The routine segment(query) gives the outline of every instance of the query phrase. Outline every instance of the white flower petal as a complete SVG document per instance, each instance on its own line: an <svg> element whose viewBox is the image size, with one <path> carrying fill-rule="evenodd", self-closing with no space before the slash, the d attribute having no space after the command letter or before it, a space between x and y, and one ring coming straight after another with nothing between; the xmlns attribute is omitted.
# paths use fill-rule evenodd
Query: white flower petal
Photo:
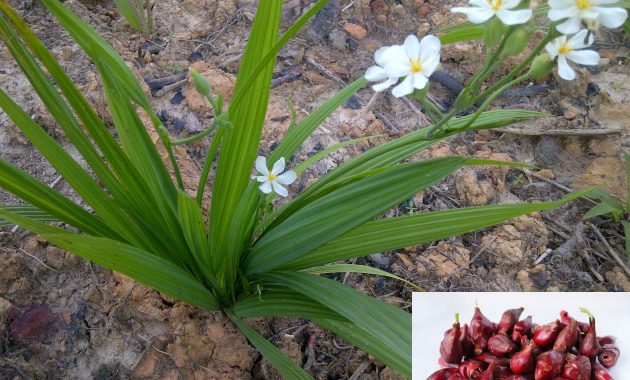
<svg viewBox="0 0 630 380"><path fill-rule="evenodd" d="M271 171L272 174L276 176L280 174L284 170L285 166L285 161L284 157L282 157L277 161L275 162Z"/></svg>
<svg viewBox="0 0 630 380"><path fill-rule="evenodd" d="M377 81L381 81L388 78L388 76L383 68L379 66L372 66L367 69L367 70L365 74L365 78L369 81L375 82Z"/></svg>
<svg viewBox="0 0 630 380"><path fill-rule="evenodd" d="M576 8L575 0L549 0L549 6L552 8L568 8L572 7Z"/></svg>
<svg viewBox="0 0 630 380"><path fill-rule="evenodd" d="M598 18L602 25L608 28L615 28L620 27L624 23L628 16L627 10L622 8L614 8L598 7L600 14Z"/></svg>
<svg viewBox="0 0 630 380"><path fill-rule="evenodd" d="M255 167L259 174L261 174L265 176L269 174L269 171L267 167L267 161L265 157L263 156L258 156L255 162Z"/></svg>
<svg viewBox="0 0 630 380"><path fill-rule="evenodd" d="M496 15L504 24L509 25L514 25L526 23L532 16L532 9L525 9L510 11L512 10L502 10L504 9L498 11Z"/></svg>
<svg viewBox="0 0 630 380"><path fill-rule="evenodd" d="M618 3L619 0L597 0L596 3L598 5L614 4Z"/></svg>
<svg viewBox="0 0 630 380"><path fill-rule="evenodd" d="M439 55L435 55L422 62L422 69L421 73L425 76L428 77L432 75L433 73L438 67L440 63L440 57Z"/></svg>
<svg viewBox="0 0 630 380"><path fill-rule="evenodd" d="M273 189L277 194L281 196L286 197L288 196L288 192L286 188L285 188L280 184L276 181L272 181L271 184L273 188Z"/></svg>
<svg viewBox="0 0 630 380"><path fill-rule="evenodd" d="M492 8L490 4L489 4L487 0L469 0L469 5L476 6L474 7L486 8L491 9Z"/></svg>
<svg viewBox="0 0 630 380"><path fill-rule="evenodd" d="M398 59L400 56L405 54L404 48L399 45L392 45L394 46L383 47L379 49L375 52L375 61L379 66L384 67L390 60L394 59Z"/></svg>
<svg viewBox="0 0 630 380"><path fill-rule="evenodd" d="M405 40L403 45L408 58L412 58L415 59L419 57L420 57L420 43L418 39L415 35L409 35Z"/></svg>
<svg viewBox="0 0 630 380"><path fill-rule="evenodd" d="M390 78L388 80L378 84L373 85L372 88L375 92L381 92L385 90L395 84L398 80L398 78Z"/></svg>
<svg viewBox="0 0 630 380"><path fill-rule="evenodd" d="M270 181L266 181L259 186L259 188L263 193L267 194L271 193L272 189L272 185Z"/></svg>
<svg viewBox="0 0 630 380"><path fill-rule="evenodd" d="M440 39L433 35L428 35L423 37L419 44L420 50L420 57L423 67L425 63L435 56L437 56L438 62L440 57L441 44Z"/></svg>
<svg viewBox="0 0 630 380"><path fill-rule="evenodd" d="M424 75L420 74L414 74L413 77L413 87L416 89L422 89L427 85L428 79Z"/></svg>
<svg viewBox="0 0 630 380"><path fill-rule="evenodd" d="M545 48L551 59L555 59L559 54L559 50L563 43L563 41L561 41L561 38L565 38L566 40L566 36L561 36L563 37L557 38L551 42L546 45Z"/></svg>
<svg viewBox="0 0 630 380"><path fill-rule="evenodd" d="M292 170L288 170L288 171L277 177L275 181L283 185L289 185L294 182L297 178L297 173Z"/></svg>
<svg viewBox="0 0 630 380"><path fill-rule="evenodd" d="M477 24L483 23L490 19L495 13L493 9L489 8L478 8L460 7L452 8L452 12L457 13L463 13L467 15L470 22Z"/></svg>
<svg viewBox="0 0 630 380"><path fill-rule="evenodd" d="M571 17L566 21L556 26L556 29L560 32L566 35L577 33L579 31L581 24L581 19L579 15L578 15Z"/></svg>
<svg viewBox="0 0 630 380"><path fill-rule="evenodd" d="M406 77L405 80L392 89L392 93L395 97L399 98L410 94L414 92L414 85L413 87L414 81L414 75L411 74Z"/></svg>
<svg viewBox="0 0 630 380"><path fill-rule="evenodd" d="M387 74L391 78L399 78L408 75L411 71L411 65L408 59L405 61L390 61L384 68Z"/></svg>
<svg viewBox="0 0 630 380"><path fill-rule="evenodd" d="M520 4L521 0L503 0L501 4L501 8L504 9L511 9L516 7Z"/></svg>
<svg viewBox="0 0 630 380"><path fill-rule="evenodd" d="M266 176L254 176L256 177L252 177L255 178L258 182L262 183L268 181L268 177Z"/></svg>
<svg viewBox="0 0 630 380"><path fill-rule="evenodd" d="M575 7L567 9L565 8L551 8L548 12L548 18L552 21L556 21L567 18L578 16L579 12L579 10Z"/></svg>
<svg viewBox="0 0 630 380"><path fill-rule="evenodd" d="M572 61L578 64L585 65L598 65L600 57L598 53L594 51L590 50L580 50L578 51L573 51L569 52L566 56L567 59Z"/></svg>
<svg viewBox="0 0 630 380"><path fill-rule="evenodd" d="M590 32L584 29L571 37L567 44L568 47L572 49L581 49L590 46L594 41L593 33L588 33ZM588 35L588 41L584 42L586 41Z"/></svg>
<svg viewBox="0 0 630 380"><path fill-rule="evenodd" d="M570 67L565 57L561 55L558 59L558 75L563 79L567 80L571 80L575 79L576 75L574 70Z"/></svg>

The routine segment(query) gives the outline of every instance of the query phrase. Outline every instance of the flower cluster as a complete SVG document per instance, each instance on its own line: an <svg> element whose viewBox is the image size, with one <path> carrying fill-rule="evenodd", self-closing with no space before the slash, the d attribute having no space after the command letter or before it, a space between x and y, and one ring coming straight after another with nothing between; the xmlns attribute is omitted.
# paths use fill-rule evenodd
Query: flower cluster
<svg viewBox="0 0 630 380"><path fill-rule="evenodd" d="M575 78L575 71L568 65L568 60L584 65L597 65L600 56L592 50L578 50L592 45L594 39L592 33L602 25L608 28L616 28L621 26L627 18L627 10L612 5L618 4L618 0L549 0L548 18L558 24L554 27L563 35L548 44L546 49L551 59L558 59L558 75L565 80L571 80ZM504 25L512 25L523 24L529 21L533 14L532 9L520 7L522 0L469 0L470 7L457 7L452 9L453 12L466 14L470 22L477 24L484 23L496 16ZM581 29L583 25L589 30Z"/></svg>
<svg viewBox="0 0 630 380"><path fill-rule="evenodd" d="M376 65L369 68L366 73L365 78L370 81L381 82L373 86L374 91L380 92L397 83L400 78L406 78L392 89L392 94L396 97L405 96L422 89L427 85L428 79L440 64L440 56L441 44L439 39L432 35L427 35L419 41L416 36L410 35L405 39L404 44L384 47L376 51L375 56Z"/></svg>

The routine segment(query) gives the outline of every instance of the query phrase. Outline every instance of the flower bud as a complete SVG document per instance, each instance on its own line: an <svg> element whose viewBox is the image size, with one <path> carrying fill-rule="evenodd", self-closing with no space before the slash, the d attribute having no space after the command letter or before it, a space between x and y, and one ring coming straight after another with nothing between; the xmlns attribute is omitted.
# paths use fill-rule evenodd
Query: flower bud
<svg viewBox="0 0 630 380"><path fill-rule="evenodd" d="M496 46L500 43L504 30L503 23L496 17L494 17L487 23L484 35L484 42L487 48L492 48Z"/></svg>
<svg viewBox="0 0 630 380"><path fill-rule="evenodd" d="M549 74L552 70L554 66L554 62L547 53L543 53L535 58L532 63L529 70L528 74L531 78L535 79L539 79L544 77Z"/></svg>
<svg viewBox="0 0 630 380"><path fill-rule="evenodd" d="M192 77L193 83L197 92L206 97L211 97L212 89L208 80L194 69L190 69L191 77Z"/></svg>
<svg viewBox="0 0 630 380"><path fill-rule="evenodd" d="M525 28L526 27L519 27L507 38L504 51L510 56L515 56L521 53L527 46L529 42L532 33Z"/></svg>

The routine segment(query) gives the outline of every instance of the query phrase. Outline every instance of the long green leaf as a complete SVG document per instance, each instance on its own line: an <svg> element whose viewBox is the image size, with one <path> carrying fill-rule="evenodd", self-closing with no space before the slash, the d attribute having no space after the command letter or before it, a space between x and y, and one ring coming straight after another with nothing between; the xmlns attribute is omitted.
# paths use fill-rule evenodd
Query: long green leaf
<svg viewBox="0 0 630 380"><path fill-rule="evenodd" d="M263 337L239 318L235 316L233 312L229 310L225 312L230 319L265 358L287 379L306 380L312 380L311 376L299 366L289 357Z"/></svg>
<svg viewBox="0 0 630 380"><path fill-rule="evenodd" d="M109 165L117 175L119 181L123 183L122 187L128 189L125 195L128 199L124 206L134 210L142 215L142 219L147 219L155 222L165 220L158 210L164 200L157 200L145 191L149 186L143 180L139 173L131 163L100 118L92 108L54 57L18 14L4 3L0 3L0 7L12 24L15 29L36 57L40 60L61 90L70 105L106 159ZM111 185L111 181L107 176L102 179L108 189L121 197L120 189ZM71 127L62 122L61 127L66 128ZM161 232L158 236L165 235Z"/></svg>
<svg viewBox="0 0 630 380"><path fill-rule="evenodd" d="M270 50L277 38L282 4L281 0L260 1L246 48L234 91L235 97L241 97L242 101L230 107L229 114L233 128L223 141L217 167L213 191L210 224L210 235L213 253L222 251L225 244L240 244L240 241L230 242L227 237L232 221L239 212L237 208L248 185L254 161L258 151L260 137L266 113L270 88L270 82L276 60L271 60L249 88L244 88L248 77L253 73L258 58L263 56ZM233 273L236 269L232 268L228 270Z"/></svg>
<svg viewBox="0 0 630 380"><path fill-rule="evenodd" d="M8 206L1 206L0 209L2 209L37 221L44 222L54 222L59 220L51 215L33 206L29 205L10 205ZM0 226L4 226L13 224L8 220L0 217Z"/></svg>
<svg viewBox="0 0 630 380"><path fill-rule="evenodd" d="M184 302L210 310L219 310L219 305L213 294L198 281L193 275L177 266L148 252L118 241L73 233L41 223L8 211L0 209L0 216L41 236L55 245L76 255L126 275L154 289Z"/></svg>
<svg viewBox="0 0 630 380"><path fill-rule="evenodd" d="M258 279L263 285L267 283L279 285L304 295L329 308L351 321L356 327L364 332L371 334L378 340L377 346L381 347L378 353L385 351L390 352L392 357L377 357L404 375L411 377L411 314L393 306L358 292L351 288L329 279L298 272L273 272L260 275ZM370 347L364 348L373 355L378 354Z"/></svg>
<svg viewBox="0 0 630 380"><path fill-rule="evenodd" d="M132 6L129 0L113 0L116 6L121 14L129 23L132 27L138 31L142 31L142 24Z"/></svg>
<svg viewBox="0 0 630 380"><path fill-rule="evenodd" d="M284 289L273 289L263 288L259 293L246 296L235 303L233 307L234 312L239 318L252 317L275 317L279 316L296 317L303 317L308 319L319 318L324 318L347 322L347 319L341 316L333 311L310 298L298 293ZM257 292L258 288L253 291Z"/></svg>
<svg viewBox="0 0 630 380"><path fill-rule="evenodd" d="M335 273L358 273L374 275L391 278L405 283L413 287L418 291L423 291L423 289L417 285L405 279L388 272L379 269L364 265L337 263L333 263L315 267L311 267L301 270L302 272L317 275Z"/></svg>
<svg viewBox="0 0 630 380"><path fill-rule="evenodd" d="M84 232L99 236L103 236L110 237L118 235L99 218L89 213L68 199L23 171L19 169L4 159L0 158L0 187L13 194L30 204L46 212L61 221L67 223Z"/></svg>
<svg viewBox="0 0 630 380"><path fill-rule="evenodd" d="M554 208L579 197L581 193L576 193L557 201L539 203L473 207L468 208L422 213L368 222L344 234L298 259L282 267L282 269L299 269L367 255L430 242L462 234L491 226L525 214Z"/></svg>
<svg viewBox="0 0 630 380"><path fill-rule="evenodd" d="M464 165L485 164L494 164L495 162L457 157L448 157L395 166L378 170L373 174L344 186L334 189L296 212L263 236L253 246L245 263L247 273L261 273L278 268L300 257L407 199L416 192L421 191Z"/></svg>
<svg viewBox="0 0 630 380"><path fill-rule="evenodd" d="M283 157L290 159L302 144L313 132L318 127L340 106L358 91L365 86L368 82L365 78L361 77L334 95L310 114L295 127L288 130L282 141L273 152L270 157L270 161L274 162Z"/></svg>
<svg viewBox="0 0 630 380"><path fill-rule="evenodd" d="M372 169L386 167L402 161L408 158L436 142L436 140L429 139L427 135L429 128L422 129L373 148L343 164L328 173L306 189L295 199L275 211L265 221L268 230L272 229L298 210L317 199L324 194L323 190L331 184L359 173L368 171ZM527 110L496 110L482 113L472 127L476 130L495 128L535 117L545 116L548 114ZM459 117L450 122L451 127L455 129L466 125L472 116ZM453 135L449 134L445 138Z"/></svg>
<svg viewBox="0 0 630 380"><path fill-rule="evenodd" d="M169 218L176 218L177 196L176 189L164 164L144 125L137 116L133 103L140 105L149 115L156 129L160 132L159 127L163 127L153 112L149 103L143 91L134 75L122 59L111 46L106 43L91 26L87 24L57 0L42 0L42 2L70 34L97 66L102 77L109 109L123 147L130 159L148 183L153 194L163 198L171 209L173 215ZM161 134L162 143L165 143Z"/></svg>
<svg viewBox="0 0 630 380"><path fill-rule="evenodd" d="M408 359L402 356L397 352L382 344L381 340L370 332L358 327L352 323L320 318L311 319L316 324L337 335L365 352L369 352L383 362L400 373L403 374L407 373L406 377L411 378L408 372Z"/></svg>
<svg viewBox="0 0 630 380"><path fill-rule="evenodd" d="M627 259L630 261L630 222L625 221L621 221L624 228L625 244L626 251L627 255Z"/></svg>

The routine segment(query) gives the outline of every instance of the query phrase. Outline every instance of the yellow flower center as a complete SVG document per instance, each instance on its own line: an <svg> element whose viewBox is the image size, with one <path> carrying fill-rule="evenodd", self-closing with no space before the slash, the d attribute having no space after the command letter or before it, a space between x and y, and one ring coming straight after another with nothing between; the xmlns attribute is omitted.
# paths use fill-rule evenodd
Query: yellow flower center
<svg viewBox="0 0 630 380"><path fill-rule="evenodd" d="M502 0L487 0L488 4L492 7L494 11L498 11L500 8L502 4Z"/></svg>
<svg viewBox="0 0 630 380"><path fill-rule="evenodd" d="M269 181L273 181L278 178L277 176L270 172L267 176L267 177Z"/></svg>
<svg viewBox="0 0 630 380"><path fill-rule="evenodd" d="M564 43L563 43L560 48L559 50L559 54L563 54L562 55L566 54L570 52L575 49L568 46L568 41Z"/></svg>
<svg viewBox="0 0 630 380"><path fill-rule="evenodd" d="M420 58L409 58L409 61L411 65L411 72L413 73L417 73L421 71L422 71L422 67Z"/></svg>
<svg viewBox="0 0 630 380"><path fill-rule="evenodd" d="M594 4L590 2L592 1L586 0L574 0L576 1L576 5L580 11L583 11L592 7L593 5Z"/></svg>

